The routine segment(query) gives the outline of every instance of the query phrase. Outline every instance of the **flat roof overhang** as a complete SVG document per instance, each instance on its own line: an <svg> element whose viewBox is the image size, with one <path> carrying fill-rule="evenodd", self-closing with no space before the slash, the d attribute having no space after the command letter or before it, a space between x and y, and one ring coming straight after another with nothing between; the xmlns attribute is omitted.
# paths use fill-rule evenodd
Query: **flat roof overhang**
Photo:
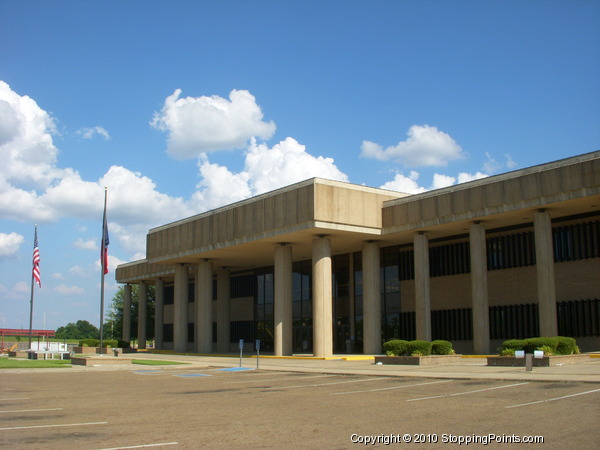
<svg viewBox="0 0 600 450"><path fill-rule="evenodd" d="M149 263L159 263L163 265L182 264L192 264L202 260L210 260L217 267L227 267L233 270L266 266L273 264L275 247L284 244L291 245L293 250L292 257L294 261L312 259L312 241L320 237L326 237L331 241L332 255L346 253L360 249L363 242L381 239L381 229L351 226L318 222L313 222L295 230L282 230L278 232L272 232L265 236L254 236L245 240L221 243L217 246L197 249L191 249L165 259L149 260Z"/></svg>
<svg viewBox="0 0 600 450"><path fill-rule="evenodd" d="M553 220L576 215L592 215L600 210L600 151L552 162L424 193L385 202L382 209L383 237L402 243L411 242L415 232L425 231L430 239L465 234L474 222L482 222L487 229L493 229L530 224L535 213L542 209L548 212Z"/></svg>

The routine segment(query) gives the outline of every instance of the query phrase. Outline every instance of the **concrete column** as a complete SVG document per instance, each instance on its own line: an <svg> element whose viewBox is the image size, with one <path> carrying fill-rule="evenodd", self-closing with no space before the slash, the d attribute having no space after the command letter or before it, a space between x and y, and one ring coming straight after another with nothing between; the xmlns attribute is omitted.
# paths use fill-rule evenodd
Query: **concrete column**
<svg viewBox="0 0 600 450"><path fill-rule="evenodd" d="M220 353L228 353L230 350L230 270L226 268L222 268L217 273L217 351Z"/></svg>
<svg viewBox="0 0 600 450"><path fill-rule="evenodd" d="M470 226L470 256L471 278L472 312L473 339L474 353L480 355L485 354L489 354L490 350L489 325L489 308L488 293L487 270L487 260L486 247L485 228L481 223L476 223Z"/></svg>
<svg viewBox="0 0 600 450"><path fill-rule="evenodd" d="M312 240L312 262L313 284L313 296L312 300L313 314L313 354L317 357L327 357L332 356L333 352L332 300L332 274L331 251L331 241L323 236Z"/></svg>
<svg viewBox="0 0 600 450"><path fill-rule="evenodd" d="M349 283L350 317L350 336L353 341L355 340L356 332L356 320L355 290L354 267L354 254L350 252L349 265Z"/></svg>
<svg viewBox="0 0 600 450"><path fill-rule="evenodd" d="M430 288L429 252L428 237L421 232L414 237L414 255L415 277L415 293L416 323L416 338L422 340L431 341L431 311Z"/></svg>
<svg viewBox="0 0 600 450"><path fill-rule="evenodd" d="M164 323L164 281L161 279L157 279L155 283L155 349L163 349L164 343L163 329Z"/></svg>
<svg viewBox="0 0 600 450"><path fill-rule="evenodd" d="M129 284L125 284L123 292L123 310L122 333L122 339L126 342L130 342L131 338L131 313L132 291L132 286Z"/></svg>
<svg viewBox="0 0 600 450"><path fill-rule="evenodd" d="M179 264L175 266L174 288L174 334L173 338L174 342L174 352L185 353L187 349L188 319L187 315L188 301L188 268L183 264Z"/></svg>
<svg viewBox="0 0 600 450"><path fill-rule="evenodd" d="M382 315L381 300L380 265L380 253L378 244L369 242L364 244L362 250L363 292L363 332L364 354L380 354L382 350L381 337L381 323Z"/></svg>
<svg viewBox="0 0 600 450"><path fill-rule="evenodd" d="M138 349L146 349L147 327L146 321L147 289L147 284L144 280L139 282L138 297Z"/></svg>
<svg viewBox="0 0 600 450"><path fill-rule="evenodd" d="M274 293L275 297L274 302L274 352L275 356L292 356L292 251L291 245L282 244L275 248L274 265Z"/></svg>
<svg viewBox="0 0 600 450"><path fill-rule="evenodd" d="M534 215L534 228L537 282L539 317L539 327L541 336L546 337L558 336L556 304L556 296L554 270L554 257L552 235L552 229L550 215L545 210L541 210Z"/></svg>
<svg viewBox="0 0 600 450"><path fill-rule="evenodd" d="M196 351L203 354L212 353L212 296L213 278L212 263L206 259L197 264L196 286L195 293L196 297L195 299L196 311L195 332L197 337L196 342Z"/></svg>

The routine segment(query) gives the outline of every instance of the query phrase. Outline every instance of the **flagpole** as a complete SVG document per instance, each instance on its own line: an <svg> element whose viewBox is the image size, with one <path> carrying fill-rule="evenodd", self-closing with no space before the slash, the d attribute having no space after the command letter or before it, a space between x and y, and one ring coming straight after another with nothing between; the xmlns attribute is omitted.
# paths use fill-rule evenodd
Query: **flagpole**
<svg viewBox="0 0 600 450"><path fill-rule="evenodd" d="M102 231L101 250L101 290L100 313L100 351L102 355L103 343L103 329L104 307L104 284L106 268L106 258L105 254L106 250L106 241L105 243L107 229L106 231L107 223L106 215L107 205L107 187L105 187L104 207Z"/></svg>
<svg viewBox="0 0 600 450"><path fill-rule="evenodd" d="M34 289L34 274L33 270L35 269L35 261L34 259L31 278L31 284L30 307L30 313L29 328L29 332L28 349L31 350L32 342L32 331L33 311ZM35 225L34 242L34 251L35 253L35 248L37 244L37 224Z"/></svg>

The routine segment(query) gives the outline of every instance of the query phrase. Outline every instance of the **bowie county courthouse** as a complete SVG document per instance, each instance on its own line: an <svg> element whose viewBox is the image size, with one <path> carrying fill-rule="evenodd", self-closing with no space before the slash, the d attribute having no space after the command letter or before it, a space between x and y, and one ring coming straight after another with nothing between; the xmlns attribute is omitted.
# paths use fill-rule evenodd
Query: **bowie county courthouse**
<svg viewBox="0 0 600 450"><path fill-rule="evenodd" d="M236 352L241 338L252 351L256 339L261 339L261 351L278 355L307 354L322 357L346 353L382 354L382 343L391 339L448 339L459 353L489 354L505 339L558 335L575 337L582 351L600 350L600 151L414 195L314 178L149 230L145 259L120 265L116 271L117 282L125 284L123 339L131 338L131 286L139 284L139 316L145 317L147 288L155 284L155 347L159 349L205 354ZM141 349L145 347L147 323L139 319L137 333Z"/></svg>

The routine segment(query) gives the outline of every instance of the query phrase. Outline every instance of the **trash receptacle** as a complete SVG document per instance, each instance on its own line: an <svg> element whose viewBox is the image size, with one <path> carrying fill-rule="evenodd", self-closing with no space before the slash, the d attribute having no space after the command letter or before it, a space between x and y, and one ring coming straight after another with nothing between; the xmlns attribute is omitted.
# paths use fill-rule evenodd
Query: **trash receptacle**
<svg viewBox="0 0 600 450"><path fill-rule="evenodd" d="M349 353L353 353L353 340L349 339L346 339L345 341L346 349L346 353L351 354Z"/></svg>

